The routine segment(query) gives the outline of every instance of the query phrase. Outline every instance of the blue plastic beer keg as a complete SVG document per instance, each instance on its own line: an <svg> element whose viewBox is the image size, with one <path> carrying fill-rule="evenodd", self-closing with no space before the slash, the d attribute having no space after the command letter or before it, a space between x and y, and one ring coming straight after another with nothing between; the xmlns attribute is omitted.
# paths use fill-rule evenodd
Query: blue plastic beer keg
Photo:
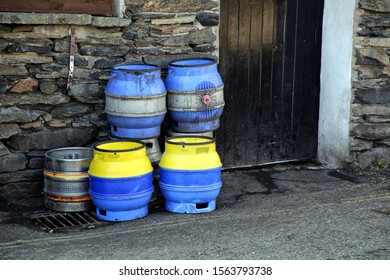
<svg viewBox="0 0 390 280"><path fill-rule="evenodd" d="M107 118L111 125L111 133L114 137L140 139L159 137L161 126L167 111L166 106L166 90L165 85L161 77L161 71L159 67L155 65L134 64L123 65L115 66L105 89L106 105L105 110L107 114Z"/></svg>
<svg viewBox="0 0 390 280"><path fill-rule="evenodd" d="M219 126L219 119L222 113L224 105L223 84L222 79L217 68L217 63L215 59L207 58L192 58L188 59L176 60L168 63L168 74L165 82L167 90L167 106L169 115L172 120L172 127L174 131L183 132L200 132L216 130Z"/></svg>

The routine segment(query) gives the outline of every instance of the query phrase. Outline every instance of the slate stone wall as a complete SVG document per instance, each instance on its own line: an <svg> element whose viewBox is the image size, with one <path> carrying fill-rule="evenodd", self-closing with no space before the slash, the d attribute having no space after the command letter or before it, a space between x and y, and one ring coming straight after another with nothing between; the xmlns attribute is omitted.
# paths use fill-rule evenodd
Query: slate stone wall
<svg viewBox="0 0 390 280"><path fill-rule="evenodd" d="M170 60L191 56L216 57L218 50L219 1L207 0L184 1L176 0L131 1L125 0L126 10L123 18L105 17L70 14L48 14L0 13L0 198L11 199L19 199L42 195L44 154L49 149L72 146L91 146L98 141L107 140L109 136L109 128L104 111L104 89L113 66L122 63L143 62L157 64L164 69ZM75 67L71 89L67 90L69 67L69 30L71 26L74 30L76 39Z"/></svg>
<svg viewBox="0 0 390 280"><path fill-rule="evenodd" d="M376 161L390 162L390 44L390 1L386 0L360 0L356 14L355 56L353 71L353 101L351 111L351 156L350 163L353 168L369 168Z"/></svg>

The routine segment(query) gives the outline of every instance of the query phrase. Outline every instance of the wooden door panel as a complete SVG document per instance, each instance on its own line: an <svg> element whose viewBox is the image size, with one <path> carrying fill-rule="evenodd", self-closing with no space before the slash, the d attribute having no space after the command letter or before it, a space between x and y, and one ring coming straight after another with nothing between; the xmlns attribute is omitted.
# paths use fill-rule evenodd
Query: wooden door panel
<svg viewBox="0 0 390 280"><path fill-rule="evenodd" d="M220 59L220 71L225 83L225 96L226 106L221 118L221 127L216 131L217 147L225 167L238 167L258 165L275 162L315 158L317 145L320 58L323 0L221 0Z"/></svg>

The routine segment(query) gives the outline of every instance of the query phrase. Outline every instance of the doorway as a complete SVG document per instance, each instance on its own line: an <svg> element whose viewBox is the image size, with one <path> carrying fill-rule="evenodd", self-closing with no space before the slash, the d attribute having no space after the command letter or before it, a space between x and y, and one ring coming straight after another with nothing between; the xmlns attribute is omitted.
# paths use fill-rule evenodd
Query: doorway
<svg viewBox="0 0 390 280"><path fill-rule="evenodd" d="M221 118L221 125L216 134L218 152L225 168L243 167L316 158L317 152L320 83L322 19L324 0L221 0L220 45L220 53L219 70L224 81L225 108Z"/></svg>

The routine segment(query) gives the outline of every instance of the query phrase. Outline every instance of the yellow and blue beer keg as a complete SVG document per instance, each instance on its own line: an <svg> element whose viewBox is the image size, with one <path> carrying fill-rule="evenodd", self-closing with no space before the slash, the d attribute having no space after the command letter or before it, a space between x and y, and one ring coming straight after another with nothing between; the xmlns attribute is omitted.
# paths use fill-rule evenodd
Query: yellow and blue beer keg
<svg viewBox="0 0 390 280"><path fill-rule="evenodd" d="M109 141L95 145L94 150L94 155L88 172L90 179L90 193L92 200L96 207L97 216L102 220L115 221L119 221L132 220L144 217L148 214L148 204L151 199L154 190L152 182L152 166L146 154L145 144L140 141Z"/></svg>
<svg viewBox="0 0 390 280"><path fill-rule="evenodd" d="M154 192L151 201L155 201L157 198L159 193L158 189L159 189L158 183L159 179L159 164L161 156L162 155L160 147L158 138L136 139L129 139L116 137L112 135L111 134L110 139L115 140L119 140L130 141L134 140L143 142L145 144L146 148L146 153L148 157L151 162L153 169L153 178Z"/></svg>
<svg viewBox="0 0 390 280"><path fill-rule="evenodd" d="M182 213L201 213L213 211L216 207L216 200L222 186L221 174L222 164L216 149L215 139L203 136L195 137L170 137L165 140L165 149L160 162L160 180L159 184L161 192L165 199L165 209L171 212Z"/></svg>

